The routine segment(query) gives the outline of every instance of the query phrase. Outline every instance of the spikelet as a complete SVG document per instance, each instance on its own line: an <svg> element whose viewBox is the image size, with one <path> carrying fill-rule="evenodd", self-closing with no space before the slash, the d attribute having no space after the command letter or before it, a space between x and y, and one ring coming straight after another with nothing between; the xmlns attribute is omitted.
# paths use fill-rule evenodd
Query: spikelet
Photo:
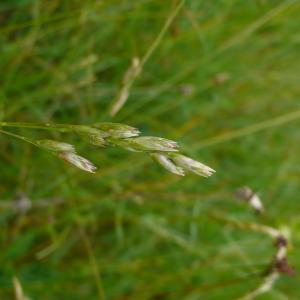
<svg viewBox="0 0 300 300"><path fill-rule="evenodd" d="M166 139L158 137L146 136L142 136L144 137L131 138L121 140L117 142L117 145L121 147L130 151L137 152L157 152L155 151L164 152L174 152L178 151L178 147L177 143L171 140Z"/></svg>
<svg viewBox="0 0 300 300"><path fill-rule="evenodd" d="M94 127L101 130L106 133L113 138L129 138L137 136L141 133L138 129L124 124L107 122L103 122L101 123L97 123L92 126Z"/></svg>
<svg viewBox="0 0 300 300"><path fill-rule="evenodd" d="M258 194L254 193L250 187L244 186L246 187L239 188L236 192L236 196L238 200L244 201L248 203L257 213L263 213L264 211L264 207L262 202Z"/></svg>
<svg viewBox="0 0 300 300"><path fill-rule="evenodd" d="M60 151L67 152L75 152L75 149L73 145L66 143L48 139L44 139L42 140L38 140L37 143L39 146L49 151L58 152L62 152Z"/></svg>
<svg viewBox="0 0 300 300"><path fill-rule="evenodd" d="M58 157L83 170L91 173L95 173L96 169L97 169L90 161L85 158L81 156L76 154L76 151L74 146L70 144L60 142L53 140L40 140L36 142L39 146L51 152Z"/></svg>
<svg viewBox="0 0 300 300"><path fill-rule="evenodd" d="M97 169L97 167L93 165L94 164L85 158L73 152L60 152L59 154L58 152L58 157L66 161L80 169L84 170L84 171L92 173L95 173Z"/></svg>
<svg viewBox="0 0 300 300"><path fill-rule="evenodd" d="M109 134L101 130L88 126L80 125L76 125L73 130L79 135L86 141L91 144L102 147L105 146L106 143L105 138L109 136Z"/></svg>
<svg viewBox="0 0 300 300"><path fill-rule="evenodd" d="M177 165L185 170L192 172L196 174L205 177L209 177L216 171L211 168L199 162L181 154L173 154L171 157L172 159L175 163Z"/></svg>
<svg viewBox="0 0 300 300"><path fill-rule="evenodd" d="M170 158L166 155L159 153L153 153L151 154L150 154L152 158L165 168L167 170L172 173L178 175L183 176L185 175L184 170L180 167L175 165Z"/></svg>

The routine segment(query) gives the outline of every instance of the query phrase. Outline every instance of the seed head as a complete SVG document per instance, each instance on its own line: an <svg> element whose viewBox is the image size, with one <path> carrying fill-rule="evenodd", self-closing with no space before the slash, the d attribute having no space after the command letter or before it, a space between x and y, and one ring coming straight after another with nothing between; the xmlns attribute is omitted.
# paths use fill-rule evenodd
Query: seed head
<svg viewBox="0 0 300 300"><path fill-rule="evenodd" d="M157 153L153 153L149 155L167 170L171 172L172 173L182 176L184 176L185 175L184 170L180 167L175 165L169 157L163 154Z"/></svg>
<svg viewBox="0 0 300 300"><path fill-rule="evenodd" d="M185 170L192 172L196 174L205 177L209 177L216 171L211 168L201 163L186 156L179 154L172 154L171 158L175 163L177 165Z"/></svg>
<svg viewBox="0 0 300 300"><path fill-rule="evenodd" d="M37 144L41 147L47 150L55 152L75 152L75 149L73 145L66 143L48 139L45 139L37 141Z"/></svg>
<svg viewBox="0 0 300 300"><path fill-rule="evenodd" d="M104 146L106 143L105 138L109 136L110 135L101 130L88 126L80 125L78 125L74 127L74 131L79 134L82 138L91 144L98 146Z"/></svg>
<svg viewBox="0 0 300 300"><path fill-rule="evenodd" d="M83 157L76 154L77 153L71 152L59 152L58 155L58 157L66 161L83 170L91 173L95 173L97 168L90 161Z"/></svg>
<svg viewBox="0 0 300 300"><path fill-rule="evenodd" d="M104 123L97 123L92 126L103 131L113 138L128 138L138 136L140 133L141 132L137 129L133 127L126 125L118 123L102 122Z"/></svg>
<svg viewBox="0 0 300 300"><path fill-rule="evenodd" d="M120 146L130 151L139 152L148 152L146 151L153 152L157 151L162 152L174 152L178 151L178 147L177 143L171 140L166 139L157 137L147 136L143 136L145 137L140 137L128 139L124 139L120 145L119 143Z"/></svg>

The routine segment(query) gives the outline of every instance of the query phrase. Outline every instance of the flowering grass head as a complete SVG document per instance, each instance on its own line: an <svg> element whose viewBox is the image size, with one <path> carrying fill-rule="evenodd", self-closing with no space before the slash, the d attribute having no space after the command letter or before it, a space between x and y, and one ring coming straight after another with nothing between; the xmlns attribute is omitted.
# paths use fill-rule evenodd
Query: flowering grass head
<svg viewBox="0 0 300 300"><path fill-rule="evenodd" d="M184 176L186 172L191 172L204 177L210 177L215 171L211 168L193 159L179 153L179 146L175 141L159 137L151 136L139 136L140 132L138 129L124 124L107 122L94 124L90 126L84 125L54 124L46 124L14 123L2 122L3 126L19 127L34 128L59 131L64 133L68 132L77 134L90 144L103 147L112 146L135 152L143 152L149 154L156 161L168 171L177 175ZM34 140L9 132L1 130L1 132L30 143L38 147L49 151L58 157L87 172L94 173L97 169L92 162L77 154L74 146L68 143L48 139L38 140Z"/></svg>

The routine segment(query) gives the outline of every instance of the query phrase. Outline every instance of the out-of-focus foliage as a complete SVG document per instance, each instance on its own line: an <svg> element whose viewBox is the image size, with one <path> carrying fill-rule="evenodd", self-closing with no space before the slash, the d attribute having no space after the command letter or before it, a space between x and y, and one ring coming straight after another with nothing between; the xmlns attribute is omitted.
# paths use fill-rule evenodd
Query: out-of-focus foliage
<svg viewBox="0 0 300 300"><path fill-rule="evenodd" d="M139 128L144 134L166 137L180 142L187 154L216 169L217 173L208 179L195 176L183 177L170 174L141 154L89 146L72 135L22 129L13 131L29 137L50 138L76 144L83 153L101 168L96 175L82 173L38 149L5 136L0 136L0 207L0 299L14 299L12 278L17 275L27 296L32 299L54 300L61 299L100 299L101 288L107 299L152 299L217 300L236 299L260 284L262 272L267 268L274 252L272 241L259 234L234 228L212 218L212 214L247 222L267 224L290 231L292 241L289 253L291 266L300 269L299 251L300 238L299 197L300 155L299 120L288 122L289 114L300 111L299 1L257 0L253 1L233 0L204 1L187 0L132 86L129 99L116 117L110 119L109 111L122 79L134 56L142 58L152 44L177 1L141 0L79 1L5 0L0 3L0 119L10 121L86 124L107 121L126 123ZM300 299L299 279L297 275L293 277L282 276L271 292L257 299ZM256 216L248 206L234 200L235 189L246 184L259 193L266 209L265 215ZM21 197L29 205L24 195L31 201L31 209L21 209L14 199ZM281 116L284 122L267 122Z"/></svg>

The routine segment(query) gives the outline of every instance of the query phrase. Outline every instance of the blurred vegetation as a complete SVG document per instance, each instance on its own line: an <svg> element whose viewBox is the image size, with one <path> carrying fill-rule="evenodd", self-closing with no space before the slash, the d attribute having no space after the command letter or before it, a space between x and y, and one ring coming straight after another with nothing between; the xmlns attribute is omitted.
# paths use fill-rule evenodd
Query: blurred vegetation
<svg viewBox="0 0 300 300"><path fill-rule="evenodd" d="M176 6L177 1L141 0L80 1L2 0L0 4L0 120L12 121L87 124L103 121L122 122L140 128L143 134L161 136L179 141L186 153L216 169L217 173L208 179L190 175L183 178L170 174L144 156L115 149L104 149L92 147L69 135L22 129L12 131L29 137L53 138L78 145L81 153L101 167L96 175L86 174L37 149L6 136L1 136L0 231L0 299L14 299L12 278L17 275L27 296L33 299L104 299L147 299L210 299L237 299L260 284L262 274L270 263L274 250L271 240L260 234L235 228L212 218L213 214L241 221L265 224L290 231L292 243L289 252L290 264L299 271L300 222L299 213L300 140L299 136L300 112L299 1L259 0L252 1L232 0L203 1L186 0L132 86L128 101L113 119L109 115L110 108L133 57L143 57ZM298 274L292 277L282 275L271 292L256 299L300 299ZM246 184L261 194L267 213L258 217L247 205L234 201L235 189ZM31 201L31 209L22 213L14 207L15 199L25 196Z"/></svg>

